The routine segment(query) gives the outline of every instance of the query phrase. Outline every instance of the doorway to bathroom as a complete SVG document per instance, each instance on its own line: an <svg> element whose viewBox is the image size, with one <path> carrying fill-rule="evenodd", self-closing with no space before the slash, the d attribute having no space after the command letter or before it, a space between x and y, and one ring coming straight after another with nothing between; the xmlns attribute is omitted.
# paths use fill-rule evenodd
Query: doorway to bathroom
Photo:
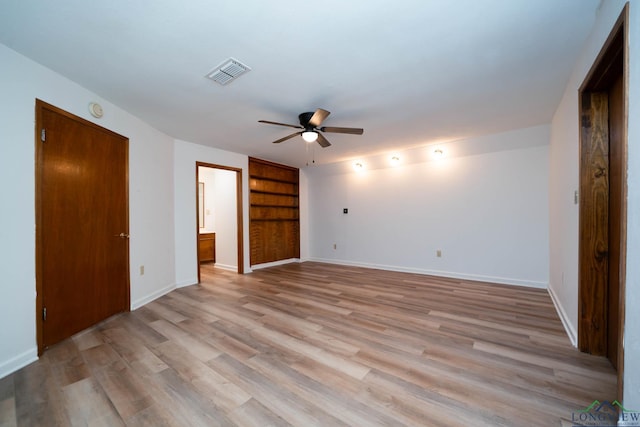
<svg viewBox="0 0 640 427"><path fill-rule="evenodd" d="M197 242L198 282L200 282L202 266L209 268L213 267L236 272L240 274L244 274L242 211L242 169L200 162L196 162L196 172Z"/></svg>

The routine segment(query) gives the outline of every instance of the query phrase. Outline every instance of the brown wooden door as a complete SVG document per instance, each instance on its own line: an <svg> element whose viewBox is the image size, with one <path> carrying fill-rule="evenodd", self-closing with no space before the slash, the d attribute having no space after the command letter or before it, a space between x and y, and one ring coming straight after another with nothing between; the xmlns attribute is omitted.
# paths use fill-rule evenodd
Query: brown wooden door
<svg viewBox="0 0 640 427"><path fill-rule="evenodd" d="M42 310L39 344L40 351L114 314L127 310L129 305L128 222L128 139L43 103L37 102L38 130L44 130L37 142L37 199L37 246L39 306Z"/></svg>
<svg viewBox="0 0 640 427"><path fill-rule="evenodd" d="M618 359L620 319L620 270L621 264L622 214L624 191L624 166L625 162L624 155L624 112L623 77L621 73L609 91L609 176L608 253L609 259L607 301L608 305L607 314L607 356L614 367L618 367Z"/></svg>

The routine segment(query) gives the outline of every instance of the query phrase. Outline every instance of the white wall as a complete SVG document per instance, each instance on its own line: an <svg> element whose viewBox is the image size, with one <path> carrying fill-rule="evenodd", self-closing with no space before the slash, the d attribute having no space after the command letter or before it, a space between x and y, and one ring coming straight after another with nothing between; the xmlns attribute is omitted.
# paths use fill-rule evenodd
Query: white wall
<svg viewBox="0 0 640 427"><path fill-rule="evenodd" d="M548 126L541 126L491 136L460 141L440 146L445 152L445 157L439 160L430 160L417 150L401 153L403 164L393 167L381 164L379 159L360 159L365 166L365 171L337 170L333 165L305 168L309 183L310 253L314 260L514 284L546 288L548 280ZM523 146L519 150L495 151L496 146ZM442 257L436 257L436 250L442 250ZM343 208L348 208L348 214L343 214Z"/></svg>
<svg viewBox="0 0 640 427"><path fill-rule="evenodd" d="M573 191L578 188L579 158L578 89L596 58L626 2L617 0L608 0L601 3L594 27L575 66L562 99L556 111L551 124L550 192L550 289L555 296L556 302L570 327L574 342L578 323L578 208L573 203ZM640 202L640 123L637 119L640 114L640 0L630 0L629 39L630 53L629 57L628 132L628 195L626 301L625 360L623 405L628 408L640 408L640 302Z"/></svg>
<svg viewBox="0 0 640 427"><path fill-rule="evenodd" d="M237 214L236 181L236 173L232 171L215 169L215 197L214 201L216 216L216 243L217 249L215 267L236 271L238 266L237 245Z"/></svg>
<svg viewBox="0 0 640 427"><path fill-rule="evenodd" d="M198 181L204 184L204 227L199 229L199 233L210 233L216 231L216 184L215 180L216 174L216 169L205 167L198 167Z"/></svg>
<svg viewBox="0 0 640 427"><path fill-rule="evenodd" d="M176 248L176 283L180 286L187 286L197 283L197 273L196 208L196 188L195 184L196 162L201 162L242 169L242 185L244 241L244 271L247 273L251 271L249 264L248 205L248 156L178 140L174 143L174 160L175 224L174 228ZM220 219L216 218L216 224L220 224ZM235 176L233 190L235 193ZM218 237L218 230L216 230L216 240Z"/></svg>
<svg viewBox="0 0 640 427"><path fill-rule="evenodd" d="M116 132L129 138L129 196L131 287L131 304L133 308L174 287L173 182L173 140L89 91L5 47L0 45L0 168L0 192L3 202L1 217L4 225L0 230L0 270L2 274L0 289L0 378L35 359L37 354L35 322L35 199L34 141L35 99L40 99ZM102 103L105 113L103 119L97 120L88 114L88 104L93 101ZM140 265L145 265L145 276L138 275Z"/></svg>

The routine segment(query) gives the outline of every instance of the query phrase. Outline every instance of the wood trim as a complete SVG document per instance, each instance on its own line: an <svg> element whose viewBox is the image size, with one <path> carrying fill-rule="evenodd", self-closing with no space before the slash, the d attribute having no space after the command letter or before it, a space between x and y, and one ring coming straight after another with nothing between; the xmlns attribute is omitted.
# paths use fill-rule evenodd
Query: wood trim
<svg viewBox="0 0 640 427"><path fill-rule="evenodd" d="M288 170L294 172L298 172L299 170L298 168L273 162L262 159L251 157L249 157L249 162L259 163L268 166L272 166L277 168L282 169ZM252 173L251 177L255 176Z"/></svg>
<svg viewBox="0 0 640 427"><path fill-rule="evenodd" d="M623 79L624 116L622 147L624 163L622 167L626 176L628 161L628 92L629 70L629 25L629 5L627 1L608 37L579 89L580 119L583 120L583 111L588 107L582 103L592 92L598 92L608 89L617 76L621 74ZM619 280L619 322L617 370L617 383L618 399L623 399L624 383L624 348L626 300L627 216L627 197L628 189L626 177L622 183L621 222ZM584 250L582 246L583 226L583 205L585 193L582 192L583 180L586 176L583 172L583 155L586 145L590 144L592 136L588 129L588 123L580 122L580 177L581 195L580 218L580 234L581 238L579 260L579 299L578 303L579 317L578 331L579 343L579 348L584 351L591 351L590 344L585 339L582 329L589 328L583 318L585 289L588 285L584 278L583 254Z"/></svg>
<svg viewBox="0 0 640 427"><path fill-rule="evenodd" d="M606 311L608 264L608 174L608 97L606 93L583 93L581 105L581 136L580 200L579 285L579 318L578 341L580 350L597 355L606 355Z"/></svg>
<svg viewBox="0 0 640 427"><path fill-rule="evenodd" d="M624 64L622 69L613 63L621 61L620 54L627 58L628 31L625 24L628 20L628 2L621 13L597 56L585 77L579 89L579 93L590 91L601 91L609 86L613 79L611 76L614 71L621 72L628 69L628 64Z"/></svg>
<svg viewBox="0 0 640 427"><path fill-rule="evenodd" d="M37 350L38 356L41 356L44 350L43 327L42 311L43 311L43 264L42 244L43 240L42 227L42 201L41 194L43 186L43 152L40 139L40 130L43 126L43 109L51 106L36 98L35 103L35 111L36 121L34 131L35 157L35 221L36 225L35 236L36 240L35 245L36 281L36 328Z"/></svg>
<svg viewBox="0 0 640 427"><path fill-rule="evenodd" d="M244 237L243 226L243 197L242 184L243 180L242 169L234 167L197 161L195 169L196 171L196 178L195 182L196 190L196 195L198 194L199 172L199 167L206 167L221 170L231 171L236 173L236 200L237 244L237 258L238 262L237 271L238 274L244 274L244 248L243 241ZM199 231L198 216L198 200L196 196L196 242L198 242ZM196 258L199 284L201 282L200 259L199 250Z"/></svg>
<svg viewBox="0 0 640 427"><path fill-rule="evenodd" d="M197 274L197 279L199 284L201 281L201 270L200 272L201 260L199 247L200 243L199 240L200 230L199 226L200 226L199 214L200 210L199 201L199 185L200 181L199 176L199 166L197 161L195 170L196 174L195 185L195 209L196 239L196 243L197 247L196 252Z"/></svg>
<svg viewBox="0 0 640 427"><path fill-rule="evenodd" d="M624 112L623 139L623 147L622 145L625 174L625 178L622 183L622 203L620 263L620 295L619 312L620 312L618 364L617 374L618 378L618 396L624 400L624 344L626 317L626 279L627 251L628 185L626 177L628 172L628 115L629 93L628 89L629 75L629 24L629 5L628 1L625 5L617 23L623 27L623 70L622 68L623 82Z"/></svg>
<svg viewBox="0 0 640 427"><path fill-rule="evenodd" d="M242 173L242 169L236 169L236 195L237 203L236 207L237 213L237 229L238 251L237 257L238 259L238 274L244 274L244 254L243 245L244 237L243 228L244 222L243 208Z"/></svg>

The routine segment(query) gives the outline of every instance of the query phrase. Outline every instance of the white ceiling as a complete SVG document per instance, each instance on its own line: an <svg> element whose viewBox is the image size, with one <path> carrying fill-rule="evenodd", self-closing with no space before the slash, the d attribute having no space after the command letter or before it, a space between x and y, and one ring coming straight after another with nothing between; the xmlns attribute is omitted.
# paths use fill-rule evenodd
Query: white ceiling
<svg viewBox="0 0 640 427"><path fill-rule="evenodd" d="M579 52L593 24L599 0L327 0L320 2L303 1L123 0L93 1L81 0L0 0L0 42L69 78L175 138L302 167L313 153L317 163L326 163L448 140L549 123ZM277 145L270 142L291 133L294 129L258 123L259 119L298 124L297 114L320 107L332 112L322 125L365 128L364 135L324 134L334 145L324 149L315 144L310 154L299 136ZM223 87L203 77L228 57L235 57L253 70Z"/></svg>

